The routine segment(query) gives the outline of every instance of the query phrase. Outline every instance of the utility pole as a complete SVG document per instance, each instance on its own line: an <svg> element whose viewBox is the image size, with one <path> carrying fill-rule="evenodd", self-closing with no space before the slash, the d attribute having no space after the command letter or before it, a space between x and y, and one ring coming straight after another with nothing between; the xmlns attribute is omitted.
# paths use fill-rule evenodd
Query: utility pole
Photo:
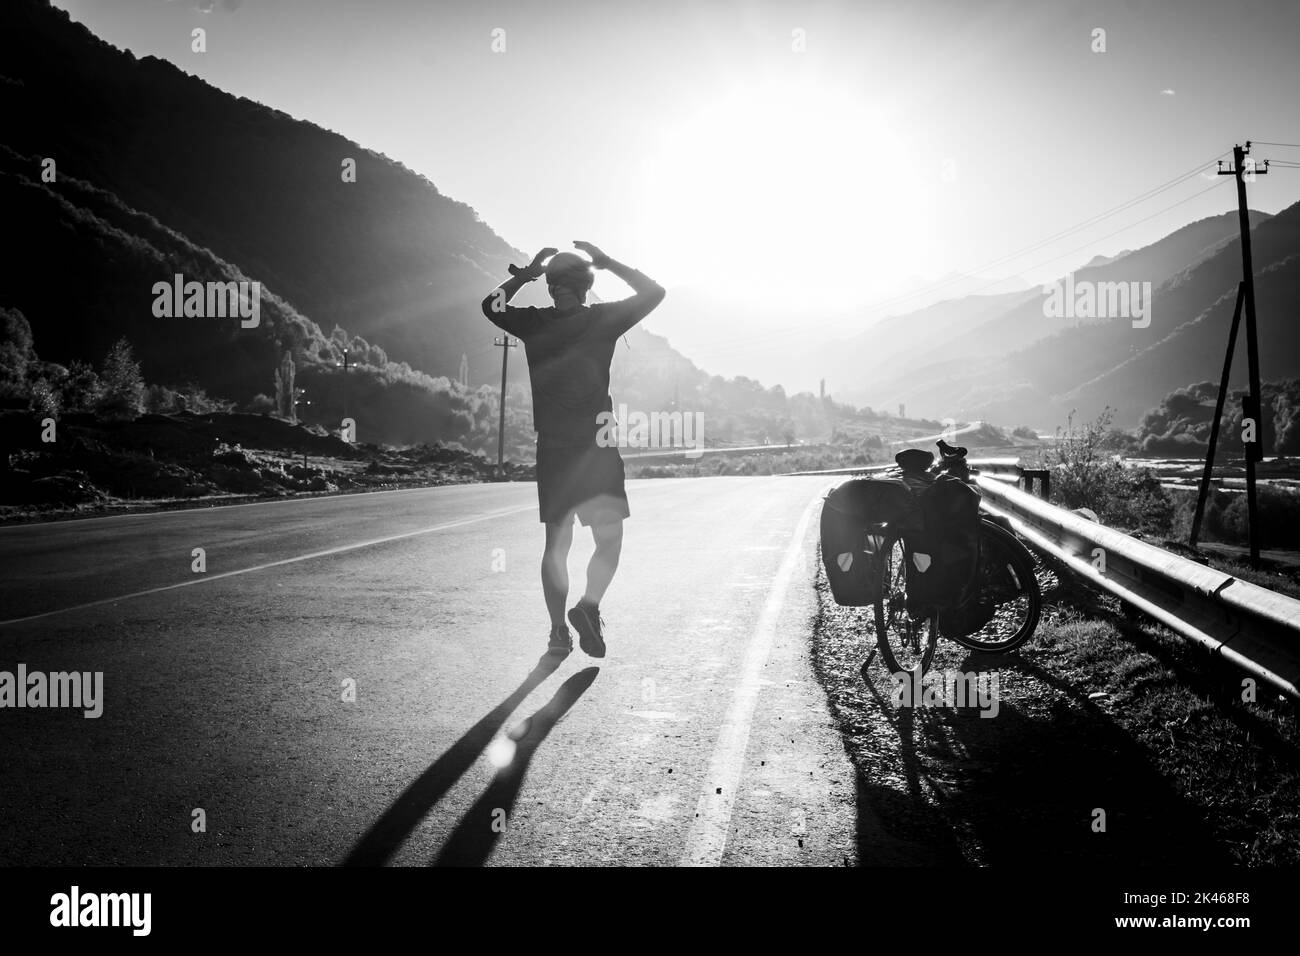
<svg viewBox="0 0 1300 956"><path fill-rule="evenodd" d="M1252 568L1259 570L1259 558L1256 483L1256 462L1262 460L1263 422L1252 261L1250 239L1250 226L1245 185L1245 175L1266 174L1268 165L1266 160L1262 170L1256 169L1253 159L1249 171L1244 164L1251 147L1249 139L1244 146L1233 145L1233 168L1224 171L1220 160L1218 175L1233 175L1236 179L1243 265L1244 303L1249 380L1249 394L1243 402L1243 428L1247 420L1254 420L1254 441L1245 443L1249 539Z"/></svg>
<svg viewBox="0 0 1300 956"><path fill-rule="evenodd" d="M343 402L344 418L348 417L349 412L348 391L348 378L347 373L350 367L349 360L349 349L343 348L343 362L336 363L336 367L341 367L344 373L343 384Z"/></svg>
<svg viewBox="0 0 1300 956"><path fill-rule="evenodd" d="M510 348L518 347L518 340L511 339L510 335L494 338L494 346L503 348L502 373L500 403L498 458L498 478L504 477L504 430L508 357Z"/></svg>
<svg viewBox="0 0 1300 956"><path fill-rule="evenodd" d="M295 418L295 425L297 422L297 408L301 406L305 407L312 405L311 401L305 398L306 390L302 388L295 387L294 392L293 406ZM304 469L308 467L308 455L305 448L303 451L303 465Z"/></svg>
<svg viewBox="0 0 1300 956"><path fill-rule="evenodd" d="M1221 420L1228 391L1235 346L1238 335L1244 295L1244 281L1238 284L1237 295L1215 410L1212 420L1205 466L1198 493L1198 497L1191 528L1189 544L1192 548L1196 548L1203 518L1204 510L1210 486Z"/></svg>

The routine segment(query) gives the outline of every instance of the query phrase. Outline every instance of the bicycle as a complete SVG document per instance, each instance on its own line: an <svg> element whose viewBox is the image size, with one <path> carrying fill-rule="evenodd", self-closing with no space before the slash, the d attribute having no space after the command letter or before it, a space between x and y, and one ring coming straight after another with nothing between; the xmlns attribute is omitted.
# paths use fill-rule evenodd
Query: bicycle
<svg viewBox="0 0 1300 956"><path fill-rule="evenodd" d="M908 609L907 578L910 552L905 535L894 531L886 521L867 526L867 549L878 556L879 587L873 608L878 652L891 673L919 669L923 676L933 659L945 610L970 607L972 602L992 606L989 619L970 633L942 635L971 651L990 653L1006 652L1022 646L1033 635L1041 615L1041 595L1032 554L1012 532L982 512L978 532L978 555L966 585L950 603L936 605L918 617ZM960 467L965 470L964 455Z"/></svg>

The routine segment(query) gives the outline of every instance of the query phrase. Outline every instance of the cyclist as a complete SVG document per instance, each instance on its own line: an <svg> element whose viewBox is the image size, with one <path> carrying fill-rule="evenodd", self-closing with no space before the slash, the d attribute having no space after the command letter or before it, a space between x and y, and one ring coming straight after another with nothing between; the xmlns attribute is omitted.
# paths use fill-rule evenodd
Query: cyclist
<svg viewBox="0 0 1300 956"><path fill-rule="evenodd" d="M482 301L482 312L494 325L524 341L531 382L534 424L537 435L536 465L540 520L545 524L545 543L541 569L543 592L551 624L548 653L563 655L572 651L572 638L564 618L569 586L567 561L572 539L574 518L592 531L596 550L589 564L585 593L567 615L579 635L581 648L592 657L604 657L606 648L599 604L616 571L621 551L624 519L629 516L623 461L616 447L597 443L601 416L613 410L609 393L610 367L617 339L639 322L662 301L666 290L643 274L615 260L589 242L574 242L591 259L543 248L526 268L510 267L512 275ZM594 280L593 269L605 269L624 280L636 294L620 301L587 305L586 299ZM542 308L507 305L521 287L544 274L554 306Z"/></svg>

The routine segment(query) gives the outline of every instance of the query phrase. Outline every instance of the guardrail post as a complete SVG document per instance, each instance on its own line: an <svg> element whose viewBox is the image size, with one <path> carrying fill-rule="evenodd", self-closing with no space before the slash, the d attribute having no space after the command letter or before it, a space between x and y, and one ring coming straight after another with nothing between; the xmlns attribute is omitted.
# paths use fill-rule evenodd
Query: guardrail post
<svg viewBox="0 0 1300 956"><path fill-rule="evenodd" d="M1031 494L1035 494L1035 481L1039 487L1036 496L1046 500L1050 497L1050 471L1046 469L1028 469L1020 468L1020 477L1017 484L1020 489Z"/></svg>
<svg viewBox="0 0 1300 956"><path fill-rule="evenodd" d="M1083 581L1118 598L1125 613L1147 616L1296 701L1300 701L1300 601L1239 579L1050 504L987 474L976 478L983 497L981 505L995 516L1009 518L1015 531L1031 547L1065 566Z"/></svg>

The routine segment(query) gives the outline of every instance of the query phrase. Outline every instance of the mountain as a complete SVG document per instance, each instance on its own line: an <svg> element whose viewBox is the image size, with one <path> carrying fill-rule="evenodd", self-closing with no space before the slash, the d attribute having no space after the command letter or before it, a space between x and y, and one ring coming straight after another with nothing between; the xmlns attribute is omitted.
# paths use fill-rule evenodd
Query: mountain
<svg viewBox="0 0 1300 956"><path fill-rule="evenodd" d="M345 412L366 414L365 440L407 442L443 438L494 447L500 351L489 344L498 332L480 315L479 302L507 274L506 265L530 258L496 234L469 206L443 195L427 178L336 133L211 86L164 61L113 48L44 0L9 0L0 6L0 192L10 250L0 277L0 307L18 311L29 324L40 359L60 366L99 359L124 334L138 355L146 381L171 386L195 382L212 394L242 404L274 390L274 373L288 350L312 402L303 417L335 427ZM614 385L618 398L646 408L662 408L676 394L691 395L710 378L658 337L638 328L629 333L625 350L649 363L630 377L625 354L615 366ZM153 285L177 274L198 282L259 281L262 289L262 322L251 330L227 320L155 318ZM519 446L530 443L526 363L513 362L508 427ZM520 304L544 304L547 294L535 284L519 295ZM345 347L354 368L345 376L336 368ZM344 160L356 160L355 182L343 181ZM469 387L458 384L462 354L467 356Z"/></svg>
<svg viewBox="0 0 1300 956"><path fill-rule="evenodd" d="M1107 403L1122 410L1116 420L1128 425L1172 390L1202 379L1219 380L1241 273L1240 239L1234 239L1213 255L1166 283L1155 295L1151 342L1125 342L1137 331L1113 325L1084 330L1060 343L1062 348L1091 358L1071 374L1076 384L1056 397L1057 405L1090 410ZM1300 376L1300 328L1294 318L1300 311L1300 206L1298 202L1252 228L1252 250L1261 380L1276 381ZM1234 351L1233 384L1245 384L1248 378L1244 318ZM1030 352L1016 358L1022 374L1043 362L1044 356ZM1056 389L1067 378L1060 376L1052 384Z"/></svg>
<svg viewBox="0 0 1300 956"><path fill-rule="evenodd" d="M189 402L218 401L250 411L286 410L294 391L278 386L289 374L306 396L298 415L307 423L337 430L344 416L356 419L358 441L402 444L443 440L495 453L501 351L490 344L498 331L483 319L478 303L526 255L495 233L469 206L444 195L427 178L338 134L219 90L163 61L113 48L44 0L7 0L0 8L0 203L10 242L0 280L0 401L11 407L39 407L47 413L91 410L95 364L124 336L139 360L153 411L176 411L172 388ZM822 440L855 413L746 378L712 377L684 357L665 339L638 326L619 344L610 375L615 401L641 411L680 409L708 417L708 440L743 444L793 432L800 440ZM262 311L257 327L244 328L237 320L159 317L154 288L179 273L189 282L260 282ZM531 456L532 434L526 363L514 353L505 408L506 452L512 459ZM536 283L518 296L520 304L545 304L547 293ZM355 182L344 181L344 160L355 160ZM468 358L468 383L458 381L462 354ZM350 368L339 368L346 347Z"/></svg>
<svg viewBox="0 0 1300 956"><path fill-rule="evenodd" d="M919 367L934 361L937 350L997 316L1013 311L1017 305L1038 300L1037 290L987 295L970 295L939 302L930 306L880 320L853 337L820 350L819 363L836 386L836 396L845 401L858 401L888 408L907 398L879 386L893 378L898 370Z"/></svg>
<svg viewBox="0 0 1300 956"><path fill-rule="evenodd" d="M1131 250L1124 250L1113 256L1107 256L1100 254L1097 255L1085 265L1085 268L1097 267L1109 264L1114 262L1131 252Z"/></svg>
<svg viewBox="0 0 1300 956"><path fill-rule="evenodd" d="M968 275L951 271L935 280L914 279L906 295L914 309L940 302L970 296L988 296L1025 291L1033 287L1019 275L992 279L985 277Z"/></svg>
<svg viewBox="0 0 1300 956"><path fill-rule="evenodd" d="M455 375L463 352L480 353L485 333L476 303L505 273L505 264L525 258L481 221L471 207L446 197L422 177L344 137L243 98L235 98L155 57L139 59L102 41L63 12L35 0L11 0L0 7L0 109L5 117L2 139L18 155L55 158L58 174L87 181L265 284L328 331L336 324L382 345L390 357L435 375ZM491 355L475 355L471 380L489 381L493 364ZM356 161L356 182L343 182L342 162Z"/></svg>
<svg viewBox="0 0 1300 956"><path fill-rule="evenodd" d="M858 389L838 391L841 399L886 405L905 402L910 410L930 417L1022 422L1050 430L1073 409L1088 418L1108 404L1117 409L1116 424L1131 426L1169 390L1215 373L1204 366L1207 343L1180 330L1233 291L1241 272L1237 214L1227 213L1194 222L1143 248L1096 259L1071 275L1076 287L1083 283L1151 282L1152 318L1150 328L1134 329L1130 319L1048 318L1042 289L1016 296L956 300L936 315L931 309L893 319L898 335L883 339L883 350L873 328L825 361L863 370ZM1252 211L1253 232L1262 236L1255 260L1261 289L1264 270L1300 247L1288 244L1292 209L1273 217ZM1269 336L1280 343L1290 340L1284 329ZM1294 373L1280 367L1268 374L1280 378ZM1222 343L1209 352L1222 353ZM1201 320L1214 325L1213 315ZM1145 364L1131 365L1136 356Z"/></svg>

